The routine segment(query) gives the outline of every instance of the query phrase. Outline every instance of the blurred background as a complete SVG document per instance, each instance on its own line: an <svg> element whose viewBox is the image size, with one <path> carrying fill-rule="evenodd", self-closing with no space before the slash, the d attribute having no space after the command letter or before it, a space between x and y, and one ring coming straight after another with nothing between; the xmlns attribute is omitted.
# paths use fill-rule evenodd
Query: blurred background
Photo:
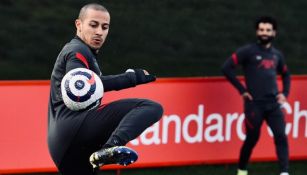
<svg viewBox="0 0 307 175"><path fill-rule="evenodd" d="M270 15L276 18L278 22L278 34L274 45L284 53L287 63L292 74L307 74L307 49L303 49L307 42L307 14L306 10L307 1L303 0L290 1L286 0L277 0L273 1L263 0L252 1L206 0L93 0L63 0L59 1L51 0L0 0L0 80L48 80L58 53L62 48L75 34L74 21L77 17L80 8L87 3L96 2L103 4L109 11L111 15L110 33L98 57L98 61L104 75L122 73L128 68L143 68L160 77L190 77L221 76L220 68L222 64L239 46L255 41L254 19L260 15ZM235 174L236 165L205 165L203 166L179 167L139 170L123 170L120 174L187 174L203 174ZM276 174L278 167L273 163L253 163L254 168L266 175ZM307 161L299 161L292 164L294 174L302 174ZM108 171L104 174L116 174L118 171ZM267 171L272 168L273 172Z"/></svg>
<svg viewBox="0 0 307 175"><path fill-rule="evenodd" d="M305 31L307 27L306 13L307 1L303 0L289 1L271 1L259 0L255 1L203 0L112 0L91 1L85 0L63 0L59 1L49 0L0 0L0 18L1 22L0 33L0 79L4 80L31 79L49 79L56 57L61 49L75 34L74 20L77 18L79 10L84 4L91 2L99 2L106 6L111 14L111 26L109 35L99 55L99 62L104 74L115 74L124 72L128 68L144 68L160 77L221 76L220 68L225 59L240 46L255 41L254 19L260 15L271 15L277 18L279 26L275 46L283 51L292 74L307 74L307 51L304 47L307 41L307 36Z"/></svg>

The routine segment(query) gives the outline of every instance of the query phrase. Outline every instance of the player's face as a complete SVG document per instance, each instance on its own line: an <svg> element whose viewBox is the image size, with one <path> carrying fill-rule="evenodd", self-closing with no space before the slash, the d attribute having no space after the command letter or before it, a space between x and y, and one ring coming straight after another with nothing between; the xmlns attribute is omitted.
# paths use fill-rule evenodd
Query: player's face
<svg viewBox="0 0 307 175"><path fill-rule="evenodd" d="M256 32L256 34L259 40L262 44L267 44L271 42L274 38L276 36L276 32L273 28L273 25L269 23L259 23L258 28Z"/></svg>
<svg viewBox="0 0 307 175"><path fill-rule="evenodd" d="M93 49L97 49L101 48L108 34L110 21L110 17L109 13L105 11L101 11L92 9L88 9L83 19L77 19L75 23L77 28L77 35L88 45Z"/></svg>

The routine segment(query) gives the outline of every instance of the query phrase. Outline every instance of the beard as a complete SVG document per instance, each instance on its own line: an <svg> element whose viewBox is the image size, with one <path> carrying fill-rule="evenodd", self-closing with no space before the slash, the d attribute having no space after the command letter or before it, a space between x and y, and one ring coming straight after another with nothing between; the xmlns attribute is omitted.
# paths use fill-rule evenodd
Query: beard
<svg viewBox="0 0 307 175"><path fill-rule="evenodd" d="M264 39L263 35L258 35L257 37L260 44L262 45L266 45L270 43L274 40L275 37L273 36L268 36L265 38Z"/></svg>

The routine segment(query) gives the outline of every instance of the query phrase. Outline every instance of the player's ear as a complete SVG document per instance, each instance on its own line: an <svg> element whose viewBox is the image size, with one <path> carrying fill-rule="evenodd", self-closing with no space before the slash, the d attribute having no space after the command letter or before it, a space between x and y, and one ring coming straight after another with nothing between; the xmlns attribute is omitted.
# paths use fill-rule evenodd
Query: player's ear
<svg viewBox="0 0 307 175"><path fill-rule="evenodd" d="M258 36L258 29L259 31L258 27L255 32L256 36Z"/></svg>
<svg viewBox="0 0 307 175"><path fill-rule="evenodd" d="M80 19L76 19L75 21L75 25L78 33L79 32L81 31L81 20Z"/></svg>

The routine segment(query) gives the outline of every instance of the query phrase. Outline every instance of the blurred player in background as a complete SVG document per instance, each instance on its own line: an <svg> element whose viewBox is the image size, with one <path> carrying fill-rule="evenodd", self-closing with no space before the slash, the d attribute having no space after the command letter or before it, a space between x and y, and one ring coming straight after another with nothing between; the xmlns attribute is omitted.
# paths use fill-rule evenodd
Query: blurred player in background
<svg viewBox="0 0 307 175"><path fill-rule="evenodd" d="M72 111L67 108L63 102L61 94L61 81L64 75L69 71L76 68L87 68L99 75L103 83L105 91L119 90L150 82L155 81L155 77L142 69L130 69L123 74L115 75L103 76L97 62L96 57L106 38L109 30L110 20L110 15L106 8L98 4L87 4L80 11L79 16L75 23L77 30L76 37L66 44L58 56L51 77L50 97L49 101L48 124L48 144L50 154L60 173L64 175L90 175L95 174L100 165L113 164L128 165L137 160L138 156L136 152L130 148L125 146L130 140L134 139L138 136L147 128L156 122L161 118L163 111L162 105L146 99L125 99L116 101L106 104L101 104L82 111Z"/></svg>
<svg viewBox="0 0 307 175"><path fill-rule="evenodd" d="M244 101L245 124L246 130L246 138L241 148L238 166L238 175L247 175L247 165L253 150L260 136L260 131L263 121L265 121L271 129L273 133L277 156L279 162L281 175L288 175L289 164L288 159L289 159L288 142L285 133L285 122L284 115L281 109L281 105L287 101L286 97L288 96L290 88L290 74L285 62L284 57L281 52L272 46L272 40L276 37L277 25L276 21L272 17L264 16L258 18L255 23L256 33L258 40L256 43L246 45L240 48L235 52L232 55L224 64L222 70L225 76L238 91L241 94ZM236 78L235 69L239 64L242 68L244 73L246 87ZM276 78L277 78L277 74L281 74L283 87L282 91L278 90Z"/></svg>

